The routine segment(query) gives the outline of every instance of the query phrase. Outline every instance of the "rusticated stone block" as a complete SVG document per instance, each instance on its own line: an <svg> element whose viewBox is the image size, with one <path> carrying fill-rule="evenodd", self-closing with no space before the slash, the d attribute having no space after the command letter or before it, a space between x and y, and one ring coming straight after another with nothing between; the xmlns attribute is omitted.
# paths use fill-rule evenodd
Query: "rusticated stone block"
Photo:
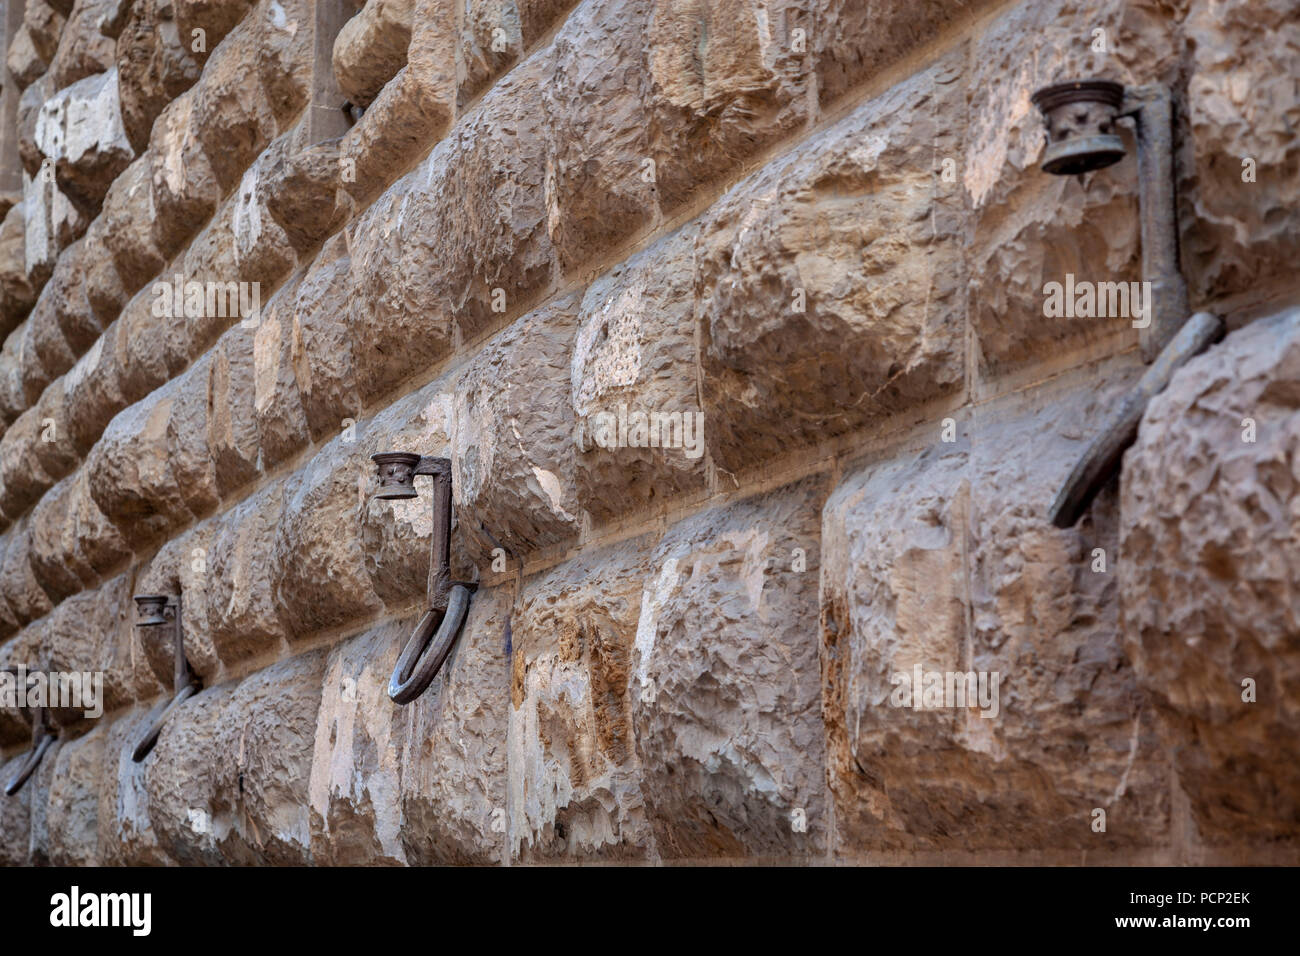
<svg viewBox="0 0 1300 956"><path fill-rule="evenodd" d="M1184 252L1188 260L1185 272L1196 300L1247 292L1268 281L1290 276L1300 249L1300 105L1295 90L1292 65L1300 53L1300 9L1285 0L1212 2L1193 0L1183 29L1191 51L1191 72L1187 82L1187 107L1192 153L1192 182L1181 187L1191 198L1195 219L1185 227Z"/></svg>
<svg viewBox="0 0 1300 956"><path fill-rule="evenodd" d="M941 118L948 111L959 113L963 99L956 60L944 62L894 88L737 186L714 206L702 228L697 254L696 277L701 333L706 440L716 462L730 472L954 390L962 384L965 346L962 246L963 211L959 193L940 187L934 157L960 148L959 132Z"/></svg>
<svg viewBox="0 0 1300 956"><path fill-rule="evenodd" d="M19 793L0 802L0 864L15 867L29 864L30 826L30 809L31 791L25 787ZM0 765L0 779L9 780L27 756L23 751Z"/></svg>
<svg viewBox="0 0 1300 956"><path fill-rule="evenodd" d="M641 787L660 859L751 856L801 857L825 854L829 830L816 630L820 509L825 481L813 478L758 497L699 513L668 530L657 548L646 576L632 657L634 733L642 771Z"/></svg>
<svg viewBox="0 0 1300 956"><path fill-rule="evenodd" d="M180 863L225 863L239 865L301 865L311 862L308 793L325 655L313 652L271 665L241 682L205 690L185 703L165 727L148 762L149 815L163 848Z"/></svg>
<svg viewBox="0 0 1300 956"><path fill-rule="evenodd" d="M115 346L124 323L119 320L108 327L104 333L78 361L64 378L66 402L69 409L68 432L79 454L85 456L98 440L113 417L130 403L125 391Z"/></svg>
<svg viewBox="0 0 1300 956"><path fill-rule="evenodd" d="M215 521L204 582L208 597L208 623L214 648L221 659L229 663L251 656L268 652L281 645L287 631L277 609L273 589L273 547L283 505L284 483L275 482L240 503Z"/></svg>
<svg viewBox="0 0 1300 956"><path fill-rule="evenodd" d="M261 438L256 409L255 331L238 323L224 334L212 351L208 389L208 444L214 465L217 488L222 496L228 495L255 479L260 471Z"/></svg>
<svg viewBox="0 0 1300 956"><path fill-rule="evenodd" d="M43 0L25 0L23 12L23 24L38 55L47 63L54 58L66 21L66 14L56 10L54 5Z"/></svg>
<svg viewBox="0 0 1300 956"><path fill-rule="evenodd" d="M13 77L19 89L25 89L47 72L47 64L40 56L25 25L18 30L10 42L5 61L8 71Z"/></svg>
<svg viewBox="0 0 1300 956"><path fill-rule="evenodd" d="M154 124L148 150L141 159L149 163L154 207L157 214L149 224L158 248L166 256L174 255L213 213L223 193L199 140L194 110L196 92L192 89L169 102Z"/></svg>
<svg viewBox="0 0 1300 956"><path fill-rule="evenodd" d="M20 627L49 613L53 605L50 599L35 577L30 559L31 551L31 528L29 519L21 518L5 533L9 543L4 553L4 562L0 569L0 595L7 603Z"/></svg>
<svg viewBox="0 0 1300 956"><path fill-rule="evenodd" d="M160 847L158 837L149 815L149 804L146 783L150 765L132 761L133 747L151 724L151 714L145 710L136 710L123 716L109 724L103 750L103 764L96 772L99 784L97 819L100 864L107 866L123 866L130 865L159 866L175 864Z"/></svg>
<svg viewBox="0 0 1300 956"><path fill-rule="evenodd" d="M116 51L123 121L130 142L137 151L143 151L148 143L154 122L166 105L190 87L198 77L201 66L191 51L190 37L181 37L172 15L174 7L170 0L134 0L127 21L118 39Z"/></svg>
<svg viewBox="0 0 1300 956"><path fill-rule="evenodd" d="M365 475L374 468L350 437L343 434L328 444L298 473L284 496L283 512L276 533L272 573L275 603L293 637L340 624L377 612L382 606L370 583L360 545L360 513L364 505Z"/></svg>
<svg viewBox="0 0 1300 956"><path fill-rule="evenodd" d="M456 382L452 444L453 494L462 540L472 558L486 568L498 546L517 557L577 535L580 519L574 480L574 424L569 393L569 369L578 302L570 296L520 318L486 347Z"/></svg>
<svg viewBox="0 0 1300 956"><path fill-rule="evenodd" d="M195 30L201 30L206 50L196 51L196 58L203 62L222 40L247 14L254 5L253 0L172 0L172 8L180 36L193 40Z"/></svg>
<svg viewBox="0 0 1300 956"><path fill-rule="evenodd" d="M409 706L399 707L389 700L385 689L399 652L418 620L418 616L383 624L333 650L325 672L310 789L312 849L315 862L331 864L490 864L500 862L504 851L507 679L504 634L508 606L500 591L476 592L455 648L429 689Z"/></svg>
<svg viewBox="0 0 1300 956"><path fill-rule="evenodd" d="M976 0L972 3L953 4L942 0L922 0L915 2L900 0L821 0L814 12L801 10L797 22L806 28L807 49L814 50L820 100L827 105L858 84L871 79L888 66L945 34L986 6L991 6L990 0ZM815 26L809 27L807 22L815 18ZM802 62L811 63L811 53Z"/></svg>
<svg viewBox="0 0 1300 956"><path fill-rule="evenodd" d="M296 287L296 297L291 338L293 368L310 435L313 440L336 434L345 426L344 419L358 420L362 406L356 385L351 332L348 322L338 320L346 314L350 290L351 264L346 235L340 234L328 241Z"/></svg>
<svg viewBox="0 0 1300 956"><path fill-rule="evenodd" d="M115 66L116 38L125 24L130 5L119 0L78 0L72 7L57 50L50 66L56 87L60 89L93 74L106 72Z"/></svg>
<svg viewBox="0 0 1300 956"><path fill-rule="evenodd" d="M254 377L252 399L257 422L262 469L272 468L303 448L309 441L307 421L293 363L293 338L297 288L294 282L280 289L262 311L253 335Z"/></svg>
<svg viewBox="0 0 1300 956"><path fill-rule="evenodd" d="M407 63L407 51L411 38L414 0L369 0L358 13L344 24L334 42L333 55L333 68L339 87L352 103L363 107L368 106L383 87Z"/></svg>
<svg viewBox="0 0 1300 956"><path fill-rule="evenodd" d="M59 91L44 102L36 119L35 141L45 159L52 162L60 189L92 216L98 209L112 181L128 166L135 155L123 126L117 69L88 76Z"/></svg>
<svg viewBox="0 0 1300 956"><path fill-rule="evenodd" d="M35 454L35 447L41 443L43 433L47 432L34 409L30 409L17 418L0 439L0 497L0 504L8 515L20 515L27 511L56 481L41 465Z"/></svg>
<svg viewBox="0 0 1300 956"><path fill-rule="evenodd" d="M705 481L703 414L698 401L693 287L692 283L695 230L688 228L662 241L593 282L584 295L572 357L571 396L576 422L578 492L583 508L599 520L610 520L639 507L668 505L676 496L703 489Z"/></svg>
<svg viewBox="0 0 1300 956"><path fill-rule="evenodd" d="M641 692L631 676L651 540L640 540L584 554L528 584L512 617L511 705L509 729L510 765L510 844L513 857L529 861L589 859L646 859L653 853L654 843L642 789L631 698Z"/></svg>
<svg viewBox="0 0 1300 956"><path fill-rule="evenodd" d="M115 417L87 458L90 493L104 514L115 524L133 550L184 525L215 503L215 477L206 446L206 389L199 390L196 398L180 386L185 379L173 380ZM197 381L202 382L207 369L198 369Z"/></svg>
<svg viewBox="0 0 1300 956"><path fill-rule="evenodd" d="M145 155L137 159L116 178L107 192L97 230L102 236L104 244L112 256L125 291L134 294L163 268L166 259L154 240L155 221L159 212L153 203L151 156Z"/></svg>
<svg viewBox="0 0 1300 956"><path fill-rule="evenodd" d="M1147 409L1135 445L1126 453L1122 475L1122 601L1126 646L1161 728L1203 839L1210 844L1294 839L1300 832L1300 774L1296 740L1297 711L1290 693L1300 666L1300 621L1292 583L1300 562L1295 518L1300 487L1290 462L1300 427L1300 311L1293 309L1233 333L1223 344L1189 363Z"/></svg>
<svg viewBox="0 0 1300 956"><path fill-rule="evenodd" d="M100 863L98 817L100 772L107 735L103 727L96 727L91 731L63 744L58 750L48 796L49 862L55 866L95 866ZM42 762L52 756L48 752Z"/></svg>
<svg viewBox="0 0 1300 956"><path fill-rule="evenodd" d="M1098 849L1129 850L1167 844L1169 832L1168 766L1120 637L1115 576L1118 571L1115 498L1104 494L1078 529L1058 530L1047 520L1048 505L1130 373L1111 372L1099 388L1056 394L1046 407L982 410L975 422L957 422L957 440L903 454L850 473L831 496L823 517L822 625L828 776L836 807L836 853L844 855L880 850ZM1104 831L1093 830L1098 808L1106 812Z"/></svg>

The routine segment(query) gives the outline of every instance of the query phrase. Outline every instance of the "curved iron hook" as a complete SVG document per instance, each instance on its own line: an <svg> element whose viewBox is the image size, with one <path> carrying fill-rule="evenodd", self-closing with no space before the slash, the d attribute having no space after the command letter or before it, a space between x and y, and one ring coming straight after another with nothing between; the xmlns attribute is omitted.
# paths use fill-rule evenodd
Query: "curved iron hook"
<svg viewBox="0 0 1300 956"><path fill-rule="evenodd" d="M57 735L50 732L47 723L47 710L43 706L37 712L33 726L33 746L26 758L15 773L5 785L5 795L12 796L18 792L37 768L44 754L54 742Z"/></svg>
<svg viewBox="0 0 1300 956"><path fill-rule="evenodd" d="M458 584L452 587L445 612L430 608L421 620L400 655L389 682L388 695L393 702L400 704L410 703L425 691L447 659L465 619L470 599L469 589Z"/></svg>
<svg viewBox="0 0 1300 956"><path fill-rule="evenodd" d="M450 567L450 539L452 519L452 470L450 459L404 453L387 452L371 456L378 468L380 488L377 498L415 498L414 479L417 475L433 477L433 520L428 594L430 607L403 648L389 682L388 695L395 704L408 704L425 691L445 662L464 623L474 586L452 582Z"/></svg>
<svg viewBox="0 0 1300 956"><path fill-rule="evenodd" d="M172 714L181 704L199 691L199 687L192 683L187 685L177 692L135 747L132 754L132 761L141 762L151 752L163 727Z"/></svg>

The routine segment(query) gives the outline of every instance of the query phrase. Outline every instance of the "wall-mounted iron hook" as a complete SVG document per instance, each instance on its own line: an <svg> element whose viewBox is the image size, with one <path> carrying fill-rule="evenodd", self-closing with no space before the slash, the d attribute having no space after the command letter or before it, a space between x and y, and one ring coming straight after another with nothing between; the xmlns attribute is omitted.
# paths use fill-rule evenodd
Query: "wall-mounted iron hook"
<svg viewBox="0 0 1300 956"><path fill-rule="evenodd" d="M135 746L132 755L133 762L141 762L153 748L162 729L175 710L201 689L201 683L189 665L184 652L182 621L182 603L179 595L173 600L166 595L136 595L134 599L137 605L137 626L154 627L165 625L170 619L174 626L173 639L173 698Z"/></svg>
<svg viewBox="0 0 1300 956"><path fill-rule="evenodd" d="M389 698L398 704L407 704L420 696L440 670L453 647L467 614L473 585L452 582L450 568L450 538L452 514L452 480L450 459L403 452L387 452L370 456L376 464L380 487L374 497L383 501L416 498L414 479L418 474L433 477L433 525L430 572L427 591L430 608L420 621L398 659L388 687Z"/></svg>
<svg viewBox="0 0 1300 956"><path fill-rule="evenodd" d="M5 795L12 796L18 792L35 771L45 753L57 738L57 733L50 726L47 706L36 707L32 727L32 746L20 766L5 785ZM5 672L17 674L17 668L5 668Z"/></svg>

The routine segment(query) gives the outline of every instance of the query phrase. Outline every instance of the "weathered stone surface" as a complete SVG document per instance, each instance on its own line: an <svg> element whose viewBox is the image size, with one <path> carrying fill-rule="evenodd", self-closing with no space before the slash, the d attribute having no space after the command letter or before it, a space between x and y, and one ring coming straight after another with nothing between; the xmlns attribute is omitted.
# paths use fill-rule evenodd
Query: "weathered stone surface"
<svg viewBox="0 0 1300 956"><path fill-rule="evenodd" d="M959 63L950 60L904 83L736 187L712 208L700 234L696 270L707 444L717 464L733 473L749 464L954 390L962 383L964 335L960 197L938 186L933 156L960 148L956 132L938 118L945 109L960 109Z"/></svg>
<svg viewBox="0 0 1300 956"><path fill-rule="evenodd" d="M24 3L23 16L23 25L38 55L47 63L54 58L66 21L66 16L45 0L29 0Z"/></svg>
<svg viewBox="0 0 1300 956"><path fill-rule="evenodd" d="M641 540L581 556L527 585L511 618L513 643L509 734L510 762L510 845L513 856L529 862L562 859L644 859L653 855L654 841L641 784L632 700L641 690L631 679L650 541Z"/></svg>
<svg viewBox="0 0 1300 956"><path fill-rule="evenodd" d="M509 605L499 591L477 591L455 649L428 690L408 707L395 707L385 691L398 654L419 616L384 624L342 645L331 654L324 679L310 789L313 858L319 863L491 864L501 862L505 829L505 740L508 697L504 634Z"/></svg>
<svg viewBox="0 0 1300 956"><path fill-rule="evenodd" d="M98 834L99 777L107 735L103 727L96 727L89 732L64 744L58 749L48 795L49 863L55 866L96 866L100 861ZM42 762L54 755L48 753Z"/></svg>
<svg viewBox="0 0 1300 956"><path fill-rule="evenodd" d="M360 417L362 405L356 386L351 333L348 322L338 321L346 312L350 290L351 264L346 235L341 234L328 241L297 287L291 337L293 370L311 438L316 441L340 431L345 425L345 419L355 421Z"/></svg>
<svg viewBox="0 0 1300 956"><path fill-rule="evenodd" d="M206 411L206 390L199 392L199 402L191 403L175 379L115 417L88 456L85 464L90 474L89 489L97 505L116 526L130 547L136 548L187 524L194 515L188 502L206 500L211 493L211 463L202 444L206 430L200 417L197 429L187 413L192 411L200 415ZM184 452L193 447L193 453L179 460L171 456ZM188 479L199 476L201 483L192 487Z"/></svg>
<svg viewBox="0 0 1300 956"><path fill-rule="evenodd" d="M30 805L31 793L26 787L17 794L0 802L0 864L17 867L27 864L30 839ZM0 765L0 779L8 780L17 770L26 755L23 751Z"/></svg>
<svg viewBox="0 0 1300 956"><path fill-rule="evenodd" d="M77 0L71 11L50 68L56 88L61 89L93 74L106 72L115 66L116 39L125 23L130 4L124 0Z"/></svg>
<svg viewBox="0 0 1300 956"><path fill-rule="evenodd" d="M213 530L206 577L208 622L214 648L221 659L228 663L277 649L289 632L274 599L272 571L275 533L281 517L285 490L283 482L274 482L220 517Z"/></svg>
<svg viewBox="0 0 1300 956"><path fill-rule="evenodd" d="M192 48L196 39L195 30L201 30L204 49L195 51L197 59L203 62L222 40L247 14L254 4L251 0L173 0L172 6L179 35L190 40Z"/></svg>
<svg viewBox="0 0 1300 956"><path fill-rule="evenodd" d="M366 477L374 466L345 434L328 443L295 477L294 485L286 490L281 518L276 533L272 573L274 597L279 614L290 629L293 637L324 628L340 625L378 611L382 606L370 583L360 545L360 513L365 504Z"/></svg>
<svg viewBox="0 0 1300 956"><path fill-rule="evenodd" d="M98 226L105 246L111 254L120 280L128 294L137 292L164 267L165 256L155 241L153 224L160 211L155 207L151 179L150 157L142 156L134 162L114 181L105 198Z"/></svg>
<svg viewBox="0 0 1300 956"><path fill-rule="evenodd" d="M497 546L517 557L575 536L581 522L574 484L574 424L569 396L569 367L578 303L572 296L520 318L484 349L456 383L452 442L453 496L464 545L483 568L488 565Z"/></svg>
<svg viewBox="0 0 1300 956"><path fill-rule="evenodd" d="M702 490L705 482L703 420L697 394L693 275L695 229L688 228L664 240L594 282L584 295L572 354L571 393L579 446L576 458L579 498L584 509L600 521L639 507L668 505L679 495ZM629 421L626 437L619 434L623 420ZM655 422L653 438L644 423Z"/></svg>
<svg viewBox="0 0 1300 956"><path fill-rule="evenodd" d="M973 422L961 421L956 443L942 442L868 466L844 479L826 506L823 523L822 624L829 779L836 806L837 852L846 855L870 850L1095 849L1125 849L1164 844L1169 837L1168 767L1120 638L1115 575L1127 572L1128 554L1118 560L1114 495L1105 494L1079 529L1057 530L1045 518L1049 503L1127 377L1111 375L1104 388L1057 396L1049 408L983 413ZM968 698L917 698L914 677L918 665L923 673L985 674L984 697L974 685ZM1105 810L1105 832L1094 831L1095 809Z"/></svg>
<svg viewBox="0 0 1300 956"><path fill-rule="evenodd" d="M772 493L697 514L670 529L658 545L645 578L632 658L634 732L642 771L641 788L661 859L729 856L797 856L825 854L828 830L816 628L819 516L825 481L809 479Z"/></svg>
<svg viewBox="0 0 1300 956"><path fill-rule="evenodd" d="M308 427L293 360L296 286L292 282L278 291L261 313L261 319L253 332L254 378L253 399L258 431L262 468L270 469L301 450L309 441Z"/></svg>
<svg viewBox="0 0 1300 956"><path fill-rule="evenodd" d="M8 545L4 553L4 562L0 569L0 595L6 602L20 626L42 617L52 609L52 602L35 577L30 560L31 546L31 528L29 519L24 518L16 521L6 534Z"/></svg>
<svg viewBox="0 0 1300 956"><path fill-rule="evenodd" d="M1192 58L1187 97L1192 153L1192 182L1182 187L1192 198L1195 219L1186 234L1187 275L1196 299L1249 291L1264 282L1291 275L1300 247L1300 152L1300 108L1290 68L1300 53L1300 10L1287 1L1214 3L1198 0L1191 3L1184 30Z"/></svg>
<svg viewBox="0 0 1300 956"><path fill-rule="evenodd" d="M7 335L22 319L34 303L36 295L27 276L25 264L25 203L19 202L8 210L0 227L0 334Z"/></svg>
<svg viewBox="0 0 1300 956"><path fill-rule="evenodd" d="M132 585L134 594L163 594L180 599L184 653L190 667L205 684L212 685L220 670L219 650L212 625L215 606L220 599L219 586L214 579L212 552L215 532L212 522L205 522L166 542L152 558L137 568ZM174 692L174 631L169 627L142 627L134 625L134 610L124 610L129 637L166 694Z"/></svg>
<svg viewBox="0 0 1300 956"><path fill-rule="evenodd" d="M13 77L19 89L25 89L42 76L47 71L47 64L38 53L27 28L24 24L19 29L12 40L6 53L5 64L9 72Z"/></svg>
<svg viewBox="0 0 1300 956"><path fill-rule="evenodd" d="M345 218L343 208L336 202L340 176L338 141L329 141L306 148L298 148L292 140L283 138L272 146L272 155L264 160L258 185L259 200L276 224L280 227L295 250L302 252L312 249L340 226Z"/></svg>
<svg viewBox="0 0 1300 956"><path fill-rule="evenodd" d="M200 68L187 37L182 37L173 18L174 5L168 0L134 0L125 25L117 40L116 57L119 74L122 118L130 142L137 151L142 151L148 143L154 122L167 104L190 87L198 77Z"/></svg>
<svg viewBox="0 0 1300 956"><path fill-rule="evenodd" d="M169 865L173 863L161 848L149 811L146 783L149 764L133 762L131 755L136 743L151 724L149 710L136 710L115 720L108 726L103 751L103 763L98 772L100 783L97 816L100 863L107 866L143 865L148 866Z"/></svg>
<svg viewBox="0 0 1300 956"><path fill-rule="evenodd" d="M1135 150L1130 133L1122 131L1131 158L1091 176L1049 176L1039 169L1045 138L1042 117L1029 98L1036 89L1071 78L1102 76L1128 84L1175 81L1179 51L1166 12L1147 0L1108 0L1104 2L1050 1L1015 5L972 42L970 124L964 154L950 153L972 209L970 261L970 320L978 345L981 372L992 375L1111 338L1117 350L1137 342L1131 316L1100 318L1049 317L1045 310L1044 284L1066 281L1067 274L1091 283L1136 281L1141 279ZM1096 30L1104 31L1108 53L1095 52Z"/></svg>
<svg viewBox="0 0 1300 956"><path fill-rule="evenodd" d="M333 69L340 88L352 103L364 107L369 105L381 89L407 63L407 49L410 43L414 0L367 0L361 11L344 25L335 40L333 52Z"/></svg>
<svg viewBox="0 0 1300 956"><path fill-rule="evenodd" d="M325 655L314 651L268 667L236 685L229 684L204 691L187 702L164 729L148 762L148 812L163 848L179 862L248 865L300 865L311 862L308 797L317 713L320 704Z"/></svg>
<svg viewBox="0 0 1300 956"><path fill-rule="evenodd" d="M174 255L212 214L223 193L200 142L194 112L195 92L190 90L170 102L154 124L148 150L141 159L150 163L153 204L157 214L150 223L158 249L166 256Z"/></svg>
<svg viewBox="0 0 1300 956"><path fill-rule="evenodd" d="M1125 456L1122 477L1122 600L1126 645L1147 697L1153 706L1202 837L1210 844L1295 837L1300 831L1300 778L1297 774L1295 702L1286 690L1296 682L1300 614L1295 601L1297 475L1289 462L1300 430L1300 311L1291 310L1232 334L1223 344L1189 363L1147 409L1136 444Z"/></svg>

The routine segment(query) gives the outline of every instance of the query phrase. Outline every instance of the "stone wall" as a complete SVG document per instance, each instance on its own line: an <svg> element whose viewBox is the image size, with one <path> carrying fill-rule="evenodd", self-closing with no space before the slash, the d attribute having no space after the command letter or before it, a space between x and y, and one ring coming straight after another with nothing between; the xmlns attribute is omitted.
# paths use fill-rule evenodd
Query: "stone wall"
<svg viewBox="0 0 1300 956"><path fill-rule="evenodd" d="M53 710L59 740L18 795L0 798L0 861L13 864L491 864L598 861L1251 862L1300 860L1297 675L1300 671L1300 285L1300 6L1279 0L8 0L0 157L0 665L104 673L104 716ZM1182 260L1194 306L1224 315L1232 334L1183 370L1150 408L1121 474L1073 530L1052 527L1046 508L1103 419L1143 368L1130 319L1047 318L1042 287L1069 274L1104 282L1142 278L1134 161L1081 177L1042 174L1043 124L1028 97L1043 84L1091 75L1170 86L1176 98ZM371 454L392 449L451 458L454 490L453 574L478 585L454 653L426 693L405 708L388 701L387 678L424 607L432 526L429 499L378 501ZM144 762L131 761L133 742L172 696L167 640L134 623L138 593L181 594L186 654L205 689L177 710ZM915 669L1000 674L998 713L890 706L897 677ZM5 778L29 748L29 711L0 709ZM681 412L683 447L643 447L635 416Z"/></svg>

